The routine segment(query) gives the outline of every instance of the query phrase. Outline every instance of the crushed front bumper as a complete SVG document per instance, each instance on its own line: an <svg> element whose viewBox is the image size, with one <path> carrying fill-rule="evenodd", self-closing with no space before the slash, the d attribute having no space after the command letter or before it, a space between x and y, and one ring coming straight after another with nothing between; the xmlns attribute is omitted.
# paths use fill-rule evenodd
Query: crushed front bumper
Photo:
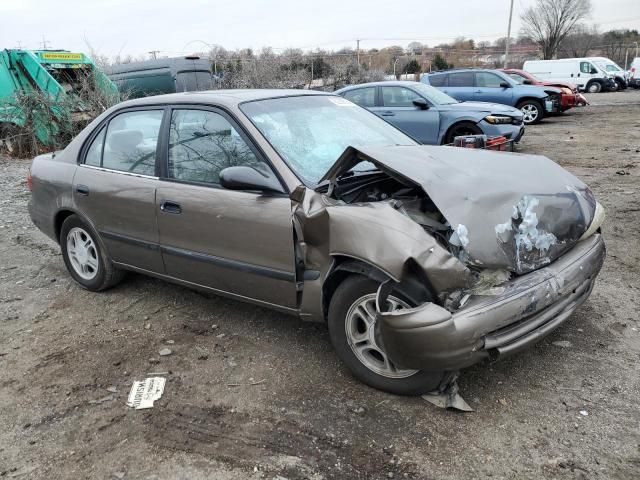
<svg viewBox="0 0 640 480"><path fill-rule="evenodd" d="M432 303L427 303L414 308L378 313L378 339L389 357L398 367L426 370L455 370L469 366L484 359L501 357L519 352L544 337L559 326L588 298L605 257L605 246L600 234L596 234L578 243L572 250L548 266L519 277L507 283L503 291L496 295L487 296L473 295L462 308L452 313Z"/></svg>

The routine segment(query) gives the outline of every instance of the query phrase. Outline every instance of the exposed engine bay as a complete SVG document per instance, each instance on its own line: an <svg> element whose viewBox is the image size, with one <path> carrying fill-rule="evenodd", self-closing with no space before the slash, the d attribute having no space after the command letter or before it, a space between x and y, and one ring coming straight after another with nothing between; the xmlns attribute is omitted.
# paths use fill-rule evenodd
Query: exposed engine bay
<svg viewBox="0 0 640 480"><path fill-rule="evenodd" d="M461 243L457 233L453 229L433 202L419 186L393 178L383 172L354 173L346 175L337 181L330 194L331 198L350 204L365 202L386 202L395 209L407 216L423 227L429 233L445 248L449 250L453 255L464 261L464 256Z"/></svg>

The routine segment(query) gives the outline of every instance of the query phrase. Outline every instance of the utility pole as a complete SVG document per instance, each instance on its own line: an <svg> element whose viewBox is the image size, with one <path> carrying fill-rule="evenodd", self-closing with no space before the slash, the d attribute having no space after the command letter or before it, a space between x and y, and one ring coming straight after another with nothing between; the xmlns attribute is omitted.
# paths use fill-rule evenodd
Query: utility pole
<svg viewBox="0 0 640 480"><path fill-rule="evenodd" d="M509 49L511 36L511 31L512 17L514 0L510 0L510 9L508 25L508 29L505 48L504 67L505 68L507 68L508 62Z"/></svg>
<svg viewBox="0 0 640 480"><path fill-rule="evenodd" d="M42 48L43 50L47 50L47 44L50 43L46 40L44 34L42 37Z"/></svg>
<svg viewBox="0 0 640 480"><path fill-rule="evenodd" d="M161 52L157 50L153 50L148 52L152 59L157 59L157 54Z"/></svg>
<svg viewBox="0 0 640 480"><path fill-rule="evenodd" d="M360 39L358 39L356 40L357 44L357 59L358 67L360 67Z"/></svg>

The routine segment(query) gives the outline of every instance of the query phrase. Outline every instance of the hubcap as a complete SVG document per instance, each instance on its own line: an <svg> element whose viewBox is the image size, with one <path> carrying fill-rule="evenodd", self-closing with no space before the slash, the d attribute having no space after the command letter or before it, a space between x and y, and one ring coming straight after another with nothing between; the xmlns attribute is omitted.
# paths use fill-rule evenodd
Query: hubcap
<svg viewBox="0 0 640 480"><path fill-rule="evenodd" d="M352 305L347 313L345 326L347 341L353 352L360 362L367 368L377 374L389 378L405 378L415 374L418 370L397 369L377 343L374 335L376 319L376 294L372 293L357 299ZM408 304L397 298L389 296L387 301L388 311L410 308Z"/></svg>
<svg viewBox="0 0 640 480"><path fill-rule="evenodd" d="M523 114L523 118L525 123L529 123L535 121L539 114L538 109L535 105L531 104L527 104L522 106L521 110Z"/></svg>
<svg viewBox="0 0 640 480"><path fill-rule="evenodd" d="M91 280L97 275L99 262L97 256L97 251L93 240L87 232L83 229L78 227L74 227L67 233L67 253L73 269L83 280Z"/></svg>

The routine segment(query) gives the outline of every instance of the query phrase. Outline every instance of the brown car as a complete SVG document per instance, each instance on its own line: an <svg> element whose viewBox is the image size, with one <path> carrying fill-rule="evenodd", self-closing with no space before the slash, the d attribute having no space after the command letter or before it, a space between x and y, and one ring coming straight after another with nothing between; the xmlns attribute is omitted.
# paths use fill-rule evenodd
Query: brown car
<svg viewBox="0 0 640 480"><path fill-rule="evenodd" d="M230 90L149 97L119 104L97 118L61 152L35 158L31 169L32 197L28 208L35 225L61 245L64 262L72 277L85 288L96 292L115 285L128 269L279 310L307 320L326 322L336 351L357 378L374 387L401 394L415 394L435 389L452 372L480 361L516 353L556 329L590 294L606 253L599 229L605 214L586 185L546 157L445 147L422 146L373 114L336 95L292 90Z"/></svg>

